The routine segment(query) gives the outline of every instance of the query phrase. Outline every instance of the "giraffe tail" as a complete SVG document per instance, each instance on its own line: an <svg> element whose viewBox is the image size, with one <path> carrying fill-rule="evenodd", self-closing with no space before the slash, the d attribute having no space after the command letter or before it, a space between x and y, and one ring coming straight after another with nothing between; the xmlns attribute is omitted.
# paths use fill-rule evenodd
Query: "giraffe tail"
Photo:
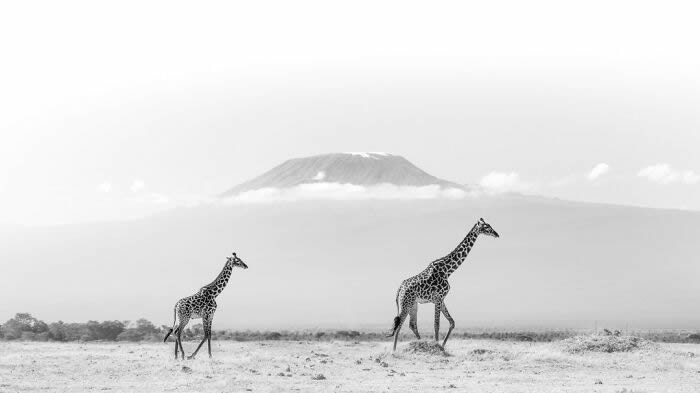
<svg viewBox="0 0 700 393"><path fill-rule="evenodd" d="M391 332L392 333L386 336L388 337L393 337L396 332L397 328L398 329L400 322L401 319L400 316L396 316L394 319L393 323L393 327Z"/></svg>
<svg viewBox="0 0 700 393"><path fill-rule="evenodd" d="M166 335L163 341L163 342L167 342L168 337L172 334L173 330L173 328L171 328Z"/></svg>
<svg viewBox="0 0 700 393"><path fill-rule="evenodd" d="M394 319L393 323L393 327L391 332L392 333L386 336L388 337L393 337L395 333L399 326L401 320L399 315L397 315ZM397 292L396 298L397 314L400 314L399 300L400 288Z"/></svg>
<svg viewBox="0 0 700 393"><path fill-rule="evenodd" d="M172 333L173 333L175 329L175 325L177 321L177 307L174 307L174 320L173 325L169 330L168 332L164 338L163 342L167 342L167 340Z"/></svg>

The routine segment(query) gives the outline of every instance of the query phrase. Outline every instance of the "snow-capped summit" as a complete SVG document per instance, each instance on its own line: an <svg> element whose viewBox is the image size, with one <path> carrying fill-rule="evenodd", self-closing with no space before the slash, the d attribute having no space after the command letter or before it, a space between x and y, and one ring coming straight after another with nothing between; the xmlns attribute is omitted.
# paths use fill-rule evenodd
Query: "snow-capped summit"
<svg viewBox="0 0 700 393"><path fill-rule="evenodd" d="M324 183L351 184L361 186L370 186L387 184L397 186L413 186L418 187L435 185L447 188L465 189L463 186L438 178L425 172L401 156L380 152L349 152L328 154L291 159L255 178L234 187L223 193L223 197L233 196L243 192L268 188L285 189L305 184Z"/></svg>
<svg viewBox="0 0 700 393"><path fill-rule="evenodd" d="M363 158L380 159L384 157L390 156L390 154L383 152L346 152L342 154L349 154L354 156L358 156Z"/></svg>

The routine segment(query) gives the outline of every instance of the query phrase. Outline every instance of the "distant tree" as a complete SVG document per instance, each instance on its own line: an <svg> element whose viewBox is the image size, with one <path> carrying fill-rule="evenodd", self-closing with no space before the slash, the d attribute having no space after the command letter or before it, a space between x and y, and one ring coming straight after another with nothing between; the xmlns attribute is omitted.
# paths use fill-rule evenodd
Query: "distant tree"
<svg viewBox="0 0 700 393"><path fill-rule="evenodd" d="M22 341L34 341L35 339L36 334L30 331L22 331L20 337Z"/></svg>
<svg viewBox="0 0 700 393"><path fill-rule="evenodd" d="M123 332L125 327L122 322L114 320L115 321L105 321L101 322L99 327L98 334L98 339L103 340L108 340L113 341Z"/></svg>
<svg viewBox="0 0 700 393"><path fill-rule="evenodd" d="M146 319L142 318L136 321L136 329L146 334L151 333L158 333L159 331L152 322L151 322Z"/></svg>
<svg viewBox="0 0 700 393"><path fill-rule="evenodd" d="M85 332L81 335L80 340L83 341L93 341L98 339L99 323L98 321L90 320L85 325Z"/></svg>
<svg viewBox="0 0 700 393"><path fill-rule="evenodd" d="M39 341L48 341L49 339L49 335L48 331L46 332L36 333L34 337L34 340Z"/></svg>
<svg viewBox="0 0 700 393"><path fill-rule="evenodd" d="M200 323L199 323L191 326L191 331L193 336L199 336L203 335L203 325Z"/></svg>
<svg viewBox="0 0 700 393"><path fill-rule="evenodd" d="M62 321L58 321L50 324L48 333L49 335L49 339L56 341L66 341L66 337L65 326Z"/></svg>
<svg viewBox="0 0 700 393"><path fill-rule="evenodd" d="M159 338L160 331L154 324L147 320L142 318L135 322L131 328L124 329L123 324L121 331L116 336L116 340L121 341L132 341L155 340ZM112 328L114 329L110 332L114 333L119 330L118 327L118 321L113 321Z"/></svg>
<svg viewBox="0 0 700 393"><path fill-rule="evenodd" d="M125 330L117 336L117 341L134 341L132 342L142 341L144 337L143 333L138 331L139 330L132 328L130 328Z"/></svg>
<svg viewBox="0 0 700 393"><path fill-rule="evenodd" d="M90 336L89 332L85 323L69 323L64 325L65 341L72 341L85 340Z"/></svg>
<svg viewBox="0 0 700 393"><path fill-rule="evenodd" d="M360 336L360 332L356 331L351 331L341 330L336 332L336 335L343 339L353 339L359 336Z"/></svg>
<svg viewBox="0 0 700 393"><path fill-rule="evenodd" d="M282 336L282 334L278 332L273 332L275 331L271 332L265 332L263 336L265 340L280 340Z"/></svg>
<svg viewBox="0 0 700 393"><path fill-rule="evenodd" d="M12 318L3 324L1 328L3 337L9 340L14 340L18 339L27 340L33 340L36 334L48 332L48 324L33 317L28 313L17 313L14 318Z"/></svg>
<svg viewBox="0 0 700 393"><path fill-rule="evenodd" d="M86 324L87 334L84 334L85 338L80 338L84 341L97 340L115 341L119 335L123 332L125 327L122 322L114 320L116 321L105 321L101 322L93 321L88 321Z"/></svg>

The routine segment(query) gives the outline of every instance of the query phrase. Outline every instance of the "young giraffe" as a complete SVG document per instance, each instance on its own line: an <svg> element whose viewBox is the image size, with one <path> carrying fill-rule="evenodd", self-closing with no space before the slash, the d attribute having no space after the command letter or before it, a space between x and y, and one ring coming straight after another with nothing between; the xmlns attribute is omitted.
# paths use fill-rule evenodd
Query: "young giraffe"
<svg viewBox="0 0 700 393"><path fill-rule="evenodd" d="M418 303L434 303L435 309L434 327L435 331L435 341L439 341L439 333L440 313L442 312L450 323L450 327L444 339L442 346L444 347L455 325L454 321L450 315L445 305L444 300L450 289L448 278L463 262L472 248L479 234L483 234L499 238L498 233L487 223L481 218L474 226L454 251L447 255L430 263L427 268L417 275L404 280L397 291L396 302L399 315L394 318L393 332L387 337L394 337L394 351L396 348L400 329L406 318L410 313L409 326L418 339L420 339L417 327L417 311Z"/></svg>
<svg viewBox="0 0 700 393"><path fill-rule="evenodd" d="M202 287L196 294L181 299L174 305L174 321L172 327L164 338L164 343L172 333L175 337L175 357L177 360L178 354L178 346L182 353L182 359L184 359L184 350L181 343L181 335L190 319L194 319L201 318L203 322L204 337L194 352L187 359L193 359L203 344L206 339L208 342L208 353L211 358L211 329L213 317L217 306L215 299L223 290L229 281L233 267L240 267L244 269L248 269L247 265L234 253L228 257L225 265L221 272L214 281L209 284ZM179 319L179 325L175 326Z"/></svg>

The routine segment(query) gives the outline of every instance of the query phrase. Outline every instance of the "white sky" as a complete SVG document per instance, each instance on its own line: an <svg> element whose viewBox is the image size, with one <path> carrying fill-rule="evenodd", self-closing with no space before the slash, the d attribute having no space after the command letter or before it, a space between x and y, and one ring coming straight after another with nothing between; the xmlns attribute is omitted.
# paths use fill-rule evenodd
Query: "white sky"
<svg viewBox="0 0 700 393"><path fill-rule="evenodd" d="M403 155L428 172L446 179L579 200L661 207L700 209L700 53L697 49L699 7L692 2L597 1L579 2L363 2L261 2L184 5L171 2L88 2L5 2L0 9L0 222L43 224L133 217L221 192L291 157L338 151L383 151Z"/></svg>

